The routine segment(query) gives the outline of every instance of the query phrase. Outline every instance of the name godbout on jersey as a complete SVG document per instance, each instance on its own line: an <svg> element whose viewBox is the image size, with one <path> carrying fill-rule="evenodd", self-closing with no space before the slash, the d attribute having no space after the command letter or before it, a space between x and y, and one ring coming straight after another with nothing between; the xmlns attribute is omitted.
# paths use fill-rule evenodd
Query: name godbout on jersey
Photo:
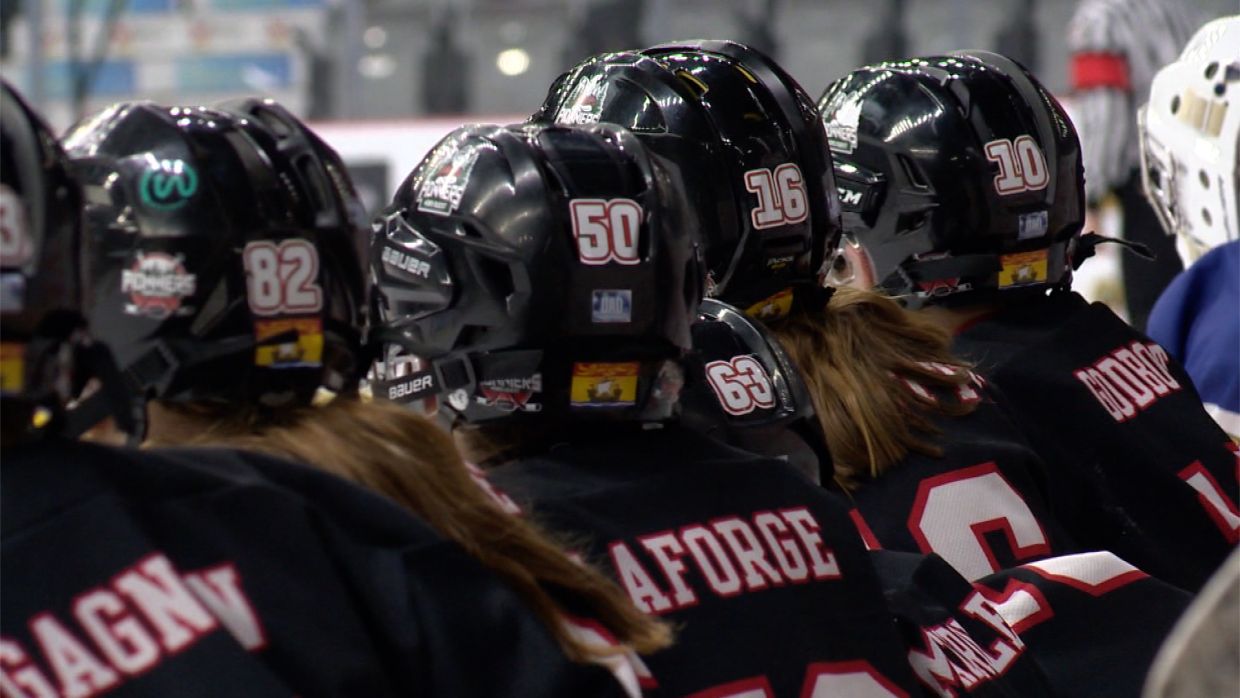
<svg viewBox="0 0 1240 698"><path fill-rule="evenodd" d="M143 253L139 252L129 268L122 271L121 282L121 292L129 295L130 303L125 304L124 313L132 315L142 315L157 319L162 319L182 311L182 300L196 292L196 276L185 269L183 254L175 256L160 252Z"/></svg>

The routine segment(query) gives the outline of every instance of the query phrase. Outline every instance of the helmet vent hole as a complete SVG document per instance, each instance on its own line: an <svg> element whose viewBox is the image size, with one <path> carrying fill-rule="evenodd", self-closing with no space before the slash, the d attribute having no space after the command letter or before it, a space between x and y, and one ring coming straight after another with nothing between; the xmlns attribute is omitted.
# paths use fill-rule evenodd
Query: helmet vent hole
<svg viewBox="0 0 1240 698"><path fill-rule="evenodd" d="M1171 113L1174 115L1178 113L1181 104L1181 100L1179 95L1172 96L1170 107Z"/></svg>
<svg viewBox="0 0 1240 698"><path fill-rule="evenodd" d="M1198 174L1200 182L1203 188L1209 189L1209 178L1207 173L1203 170L1199 170Z"/></svg>
<svg viewBox="0 0 1240 698"><path fill-rule="evenodd" d="M505 262L483 257L476 257L477 278L481 285L487 290L489 296L507 300L515 291L515 286L509 266Z"/></svg>
<svg viewBox="0 0 1240 698"><path fill-rule="evenodd" d="M917 165L905 155L897 155L898 160L908 181L914 186L920 188L928 188L930 183L923 177Z"/></svg>
<svg viewBox="0 0 1240 698"><path fill-rule="evenodd" d="M1213 61L1206 66L1204 73L1204 77L1207 79L1212 79L1217 72L1219 65L1218 61Z"/></svg>
<svg viewBox="0 0 1240 698"><path fill-rule="evenodd" d="M1207 226L1212 226L1212 217L1210 213L1209 209L1203 208L1201 212L1203 220Z"/></svg>

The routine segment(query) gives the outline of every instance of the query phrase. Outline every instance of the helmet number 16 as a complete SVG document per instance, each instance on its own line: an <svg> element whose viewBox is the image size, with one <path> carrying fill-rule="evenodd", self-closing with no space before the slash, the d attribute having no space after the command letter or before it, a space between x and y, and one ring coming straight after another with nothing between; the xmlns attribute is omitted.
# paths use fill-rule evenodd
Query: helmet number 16
<svg viewBox="0 0 1240 698"><path fill-rule="evenodd" d="M758 197L758 205L751 210L751 221L754 229L763 229L800 223L808 217L808 198L802 173L795 163L783 163L772 170L767 168L761 168L750 170L744 173L744 181L746 189Z"/></svg>
<svg viewBox="0 0 1240 698"><path fill-rule="evenodd" d="M1044 189L1049 183L1049 174L1044 154L1030 135L1021 135L1013 140L999 139L987 142L984 149L988 160L998 164L999 172L994 179L994 186L997 193L1004 196L1024 192Z"/></svg>
<svg viewBox="0 0 1240 698"><path fill-rule="evenodd" d="M243 251L243 262L246 274L248 302L252 312L259 316L312 313L322 309L322 292L318 281L319 259L316 247L304 239L294 238L275 243L268 241L248 242Z"/></svg>

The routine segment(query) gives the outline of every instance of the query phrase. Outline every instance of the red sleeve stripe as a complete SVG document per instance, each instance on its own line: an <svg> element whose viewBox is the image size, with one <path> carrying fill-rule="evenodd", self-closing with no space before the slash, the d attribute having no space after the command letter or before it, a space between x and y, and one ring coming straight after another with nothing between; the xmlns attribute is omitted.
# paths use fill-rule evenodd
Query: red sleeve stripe
<svg viewBox="0 0 1240 698"><path fill-rule="evenodd" d="M1099 88L1112 88L1131 91L1130 73L1127 60L1123 55L1112 53L1077 53L1072 56L1071 65L1071 80L1073 90L1087 90Z"/></svg>

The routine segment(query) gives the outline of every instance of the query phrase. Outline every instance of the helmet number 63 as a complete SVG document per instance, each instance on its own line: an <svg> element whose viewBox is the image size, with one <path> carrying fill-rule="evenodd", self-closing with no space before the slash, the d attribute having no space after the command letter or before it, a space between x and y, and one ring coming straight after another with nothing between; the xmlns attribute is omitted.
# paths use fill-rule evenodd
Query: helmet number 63
<svg viewBox="0 0 1240 698"><path fill-rule="evenodd" d="M618 198L614 199L575 199L570 202L570 210L573 233L576 240L580 262L589 265L602 265L613 261L623 265L634 265L639 263L638 242L643 213L641 206L631 199Z"/></svg>
<svg viewBox="0 0 1240 698"><path fill-rule="evenodd" d="M319 259L316 247L305 239L293 238L276 243L268 241L248 242L243 251L243 263L246 274L248 302L252 312L260 316L284 314L315 313L322 309L322 292L318 281Z"/></svg>
<svg viewBox="0 0 1240 698"><path fill-rule="evenodd" d="M1049 183L1049 174L1044 154L1030 135L1021 135L1013 140L999 139L987 142L984 149L988 160L998 164L999 172L994 179L995 190L1000 195L1009 195L1027 191L1043 190Z"/></svg>
<svg viewBox="0 0 1240 698"><path fill-rule="evenodd" d="M705 372L708 382L719 399L721 407L729 414L738 416L750 413L759 408L767 409L775 405L774 391L769 376L760 363L753 356L741 355L727 361L712 361L705 366Z"/></svg>

